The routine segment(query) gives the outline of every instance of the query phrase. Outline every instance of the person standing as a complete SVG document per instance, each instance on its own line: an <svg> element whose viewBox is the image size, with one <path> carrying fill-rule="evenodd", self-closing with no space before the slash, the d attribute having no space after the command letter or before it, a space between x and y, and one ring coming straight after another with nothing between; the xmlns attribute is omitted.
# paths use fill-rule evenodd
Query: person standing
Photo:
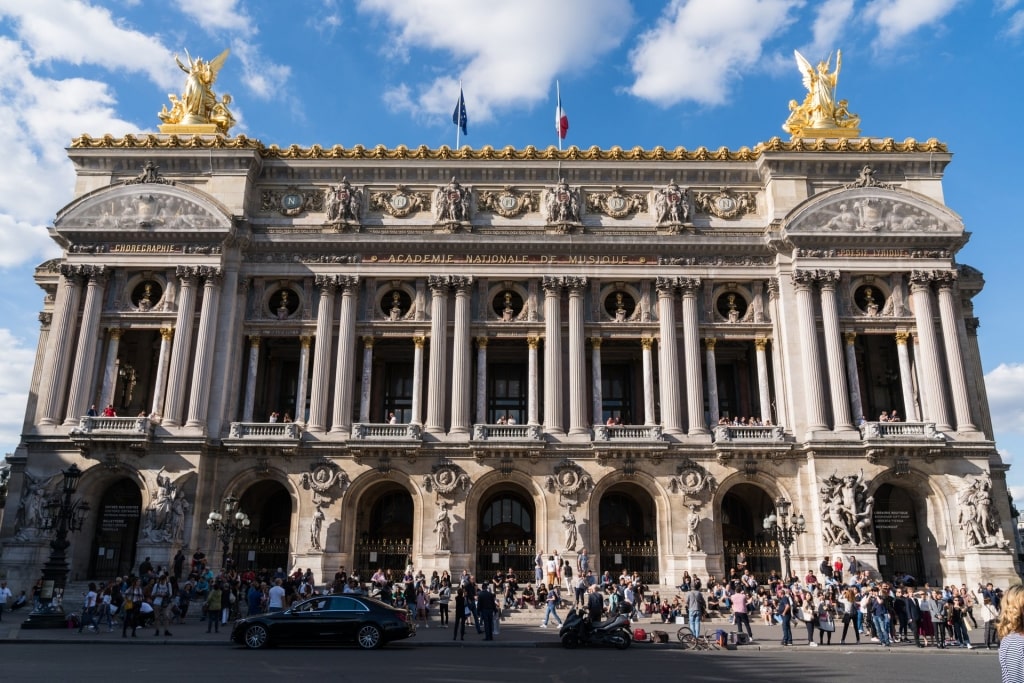
<svg viewBox="0 0 1024 683"><path fill-rule="evenodd" d="M793 644L792 633L792 624L793 606L792 599L787 589L781 589L778 601L777 612L781 619L782 635L781 645L785 646L789 646Z"/></svg>
<svg viewBox="0 0 1024 683"><path fill-rule="evenodd" d="M474 575L469 575L463 584L466 601L466 606L469 610L471 615L473 616L474 624L478 634L482 634L483 631L477 607L477 588Z"/></svg>
<svg viewBox="0 0 1024 683"><path fill-rule="evenodd" d="M904 588L903 592L906 605L906 610L908 625L914 637L915 645L920 648L924 647L921 642L921 631L920 627L922 616L922 610L918 601L910 589Z"/></svg>
<svg viewBox="0 0 1024 683"><path fill-rule="evenodd" d="M5 609L9 609L9 605L13 602L13 592L9 589L6 581L0 581L0 621L2 621L2 614Z"/></svg>
<svg viewBox="0 0 1024 683"><path fill-rule="evenodd" d="M141 579L135 578L132 582L131 586L125 591L123 606L124 612L122 624L122 638L127 637L127 630L130 626L132 630L132 637L136 637L136 631L141 621L141 606L145 599L145 594L141 585Z"/></svg>
<svg viewBox="0 0 1024 683"><path fill-rule="evenodd" d="M1000 603L1000 615L996 634L1000 638L999 659L1003 683L1024 683L1024 586L1016 585L1010 587L1003 596Z"/></svg>
<svg viewBox="0 0 1024 683"><path fill-rule="evenodd" d="M489 641L493 640L495 621L495 613L497 609L497 604L494 593L489 588L489 584L485 583L477 597L477 608L480 619L483 621L484 633L484 640Z"/></svg>
<svg viewBox="0 0 1024 683"><path fill-rule="evenodd" d="M600 591L596 585L592 585L588 588L589 594L587 600L587 609L592 625L596 625L602 620L604 609L604 599Z"/></svg>
<svg viewBox="0 0 1024 683"><path fill-rule="evenodd" d="M167 614L171 597L171 588L168 582L168 578L166 574L161 574L158 580L152 587L150 591L150 602L154 609L155 613L155 636L159 636L161 625L164 630L164 636L170 636L172 635L167 628L168 624L167 619Z"/></svg>
<svg viewBox="0 0 1024 683"><path fill-rule="evenodd" d="M466 623L469 612L465 596L465 591L461 585L456 591L455 607L456 619L453 632L453 640L459 639L464 640Z"/></svg>
<svg viewBox="0 0 1024 683"><path fill-rule="evenodd" d="M98 631L96 623L96 610L98 594L97 593L97 587L95 583L89 582L88 589L84 596L83 610L78 633L82 633L88 621L88 628L94 632Z"/></svg>
<svg viewBox="0 0 1024 683"><path fill-rule="evenodd" d="M543 622L540 624L541 628L547 628L548 624L549 618L553 617L560 627L562 625L562 621L557 613L556 608L560 599L557 590L557 584L553 584L546 588L546 609ZM545 589L545 587L542 583L540 588Z"/></svg>
<svg viewBox="0 0 1024 683"><path fill-rule="evenodd" d="M942 598L942 592L936 589L933 593L933 599L930 605L932 609L932 623L935 629L935 638L937 647L941 649L945 649L949 626L946 615L945 602Z"/></svg>
<svg viewBox="0 0 1024 683"><path fill-rule="evenodd" d="M283 580L279 578L274 580L274 585L268 590L268 597L267 612L275 612L284 610L284 603L286 592L283 586Z"/></svg>
<svg viewBox="0 0 1024 683"><path fill-rule="evenodd" d="M206 598L207 634L211 633L211 628L213 628L215 633L219 633L220 617L222 606L222 591L220 582L215 582L211 588Z"/></svg>
<svg viewBox="0 0 1024 683"><path fill-rule="evenodd" d="M440 622L442 627L449 626L449 606L451 594L451 588L449 580L446 578L441 580L441 584L438 590L438 601Z"/></svg>
<svg viewBox="0 0 1024 683"><path fill-rule="evenodd" d="M180 582L183 571L185 559L185 555L182 549L179 549L173 559L173 574L176 580Z"/></svg>
<svg viewBox="0 0 1024 683"><path fill-rule="evenodd" d="M991 649L994 644L998 647L998 642L996 638L996 629L999 617L999 610L996 609L989 597L983 597L983 604L981 610L985 628L985 639L986 649Z"/></svg>
<svg viewBox="0 0 1024 683"><path fill-rule="evenodd" d="M742 633L744 624L751 644L754 642L749 618L747 595L744 591L737 591L730 597L734 618L734 622L737 632Z"/></svg>
<svg viewBox="0 0 1024 683"><path fill-rule="evenodd" d="M534 583L539 584L544 580L544 565L543 550L539 549L535 558L535 576Z"/></svg>
<svg viewBox="0 0 1024 683"><path fill-rule="evenodd" d="M700 590L695 587L687 594L686 600L686 604L690 629L694 636L699 638L703 615L707 607L705 598Z"/></svg>

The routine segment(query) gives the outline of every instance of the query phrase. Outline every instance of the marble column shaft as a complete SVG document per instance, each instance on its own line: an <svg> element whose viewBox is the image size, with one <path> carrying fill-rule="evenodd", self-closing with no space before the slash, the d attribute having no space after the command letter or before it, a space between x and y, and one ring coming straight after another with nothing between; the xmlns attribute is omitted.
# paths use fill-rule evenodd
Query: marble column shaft
<svg viewBox="0 0 1024 683"><path fill-rule="evenodd" d="M333 315L337 285L337 276L321 276L316 276L315 283L321 292L318 307L310 401L310 410L307 430L313 432L324 432L327 427L327 410L329 394L329 377L331 361Z"/></svg>
<svg viewBox="0 0 1024 683"><path fill-rule="evenodd" d="M413 392L411 410L412 414L411 419L411 423L417 425L422 425L423 419L422 402L424 374L424 347L426 343L425 337L421 336L413 336L414 349Z"/></svg>
<svg viewBox="0 0 1024 683"><path fill-rule="evenodd" d="M683 433L681 425L680 395L675 314L675 294L679 282L674 278L657 278L656 285L658 296L659 330L659 384L661 400L661 420L665 434L679 435Z"/></svg>
<svg viewBox="0 0 1024 683"><path fill-rule="evenodd" d="M925 418L935 421L937 431L952 431L953 427L950 422L943 381L945 374L940 360L937 335L935 329L930 285L931 275L914 272L911 277L911 288L914 305L914 312L922 354L918 360L922 367L921 378L923 382L924 391L928 397L926 404L932 413Z"/></svg>
<svg viewBox="0 0 1024 683"><path fill-rule="evenodd" d="M477 362L476 385L476 422L480 424L485 424L488 422L487 415L487 359L488 337L477 337Z"/></svg>
<svg viewBox="0 0 1024 683"><path fill-rule="evenodd" d="M904 405L905 418L909 421L917 422L922 420L915 398L913 373L908 346L909 332L897 332L895 336L897 348L901 387Z"/></svg>
<svg viewBox="0 0 1024 683"><path fill-rule="evenodd" d="M429 378L425 431L434 434L445 434L446 389L448 381L447 362L447 319L449 284L449 278L441 276L432 276L427 280L431 290L431 329L430 333Z"/></svg>
<svg viewBox="0 0 1024 683"><path fill-rule="evenodd" d="M653 338L645 337L640 340L642 349L643 390L644 400L644 426L653 426L657 424L655 400L654 383L653 352L652 354Z"/></svg>
<svg viewBox="0 0 1024 683"><path fill-rule="evenodd" d="M42 378L38 414L40 424L49 425L55 424L59 418L66 395L65 391L70 364L70 359L82 289L82 276L78 267L63 265L61 269L60 287L55 298L55 304L46 354L46 361Z"/></svg>
<svg viewBox="0 0 1024 683"><path fill-rule="evenodd" d="M359 278L352 276L343 276L339 283L342 288L341 306L339 314L338 337L338 348L336 362L335 387L333 413L331 432L351 433L352 400L354 377L355 327L356 297Z"/></svg>
<svg viewBox="0 0 1024 683"><path fill-rule="evenodd" d="M770 278L767 284L769 295L769 305L772 327L772 362L775 397L775 424L782 425L790 425L788 397L784 359L782 351L785 339L780 321L779 304L779 282L777 278Z"/></svg>
<svg viewBox="0 0 1024 683"><path fill-rule="evenodd" d="M716 355L715 350L717 340L714 338L705 338L705 360L707 379L709 414L709 420L712 425L717 424L720 418L719 407L719 399L717 377Z"/></svg>
<svg viewBox="0 0 1024 683"><path fill-rule="evenodd" d="M563 286L563 279L554 277L544 277L542 284L545 292L544 308L545 324L544 356L545 364L544 393L544 428L546 432L556 435L564 435L564 425L562 420L563 402L562 369L561 336L561 293Z"/></svg>
<svg viewBox="0 0 1024 683"><path fill-rule="evenodd" d="M70 386L65 424L76 424L85 413L93 393L93 380L96 370L95 361L99 321L102 307L107 271L101 267L89 275L75 360Z"/></svg>
<svg viewBox="0 0 1024 683"><path fill-rule="evenodd" d="M569 282L569 382L570 436L589 436L590 432L587 417L586 398L587 392L585 370L584 305L584 296L587 279L582 277L566 278Z"/></svg>
<svg viewBox="0 0 1024 683"><path fill-rule="evenodd" d="M100 406L105 406L109 404L113 404L119 365L118 360L119 344L124 331L120 328L111 328L109 331L109 338L106 359L104 365L103 381L101 390L100 401Z"/></svg>
<svg viewBox="0 0 1024 683"><path fill-rule="evenodd" d="M592 411L594 424L600 424L604 422L603 415L603 392L602 383L601 352L602 339L598 337L591 338L592 394Z"/></svg>
<svg viewBox="0 0 1024 683"><path fill-rule="evenodd" d="M373 365L373 354L374 338L371 336L363 336L363 350L362 369L360 389L360 406L358 419L360 423L368 423L370 420L370 403L372 387ZM387 421L388 416L384 415L384 421Z"/></svg>
<svg viewBox="0 0 1024 683"><path fill-rule="evenodd" d="M956 420L956 430L961 431L977 431L971 416L970 402L958 329L956 309L953 294L953 287L955 280L955 273L948 273L945 277L939 280L938 293L940 316L944 345Z"/></svg>
<svg viewBox="0 0 1024 683"><path fill-rule="evenodd" d="M451 422L449 433L454 436L464 436L470 433L471 338L470 333L470 312L472 277L457 277L454 282L456 288L455 295L455 315L453 335Z"/></svg>
<svg viewBox="0 0 1024 683"><path fill-rule="evenodd" d="M860 391L859 371L857 361L855 344L856 333L847 331L844 335L844 346L851 412L857 425L861 417L865 417L862 399Z"/></svg>
<svg viewBox="0 0 1024 683"><path fill-rule="evenodd" d="M179 267L176 274L181 281L178 294L177 314L173 340L167 386L167 396L164 405L163 424L167 426L179 426L181 422L184 400L185 384L190 360L192 335L195 314L196 282L195 269L187 267Z"/></svg>
<svg viewBox="0 0 1024 683"><path fill-rule="evenodd" d="M306 411L308 387L310 348L312 341L311 336L300 336L300 361L297 381L296 402L294 409L294 421L303 426L306 421Z"/></svg>
<svg viewBox="0 0 1024 683"><path fill-rule="evenodd" d="M768 424L772 419L772 409L770 395L770 387L766 348L768 340L763 338L759 338L754 340L757 369L760 414L761 424Z"/></svg>
<svg viewBox="0 0 1024 683"><path fill-rule="evenodd" d="M536 336L527 338L528 350L528 394L527 401L528 425L539 425L539 412L538 408L539 386L539 360L538 353L539 340Z"/></svg>
<svg viewBox="0 0 1024 683"><path fill-rule="evenodd" d="M254 416L254 405L256 385L258 374L258 368L261 339L258 335L251 335L249 338L250 346L248 359L242 422L253 422Z"/></svg>
<svg viewBox="0 0 1024 683"><path fill-rule="evenodd" d="M220 269L210 269L204 273L205 279L203 297L200 313L199 333L197 338L196 355L193 370L192 383L186 427L205 427L207 421L210 390L211 386L210 381L215 350L222 275Z"/></svg>
<svg viewBox="0 0 1024 683"><path fill-rule="evenodd" d="M804 378L804 392L807 428L808 432L822 431L828 429L824 408L825 404L822 383L820 360L813 302L813 275L798 271L793 275L801 349L802 366Z"/></svg>
<svg viewBox="0 0 1024 683"><path fill-rule="evenodd" d="M687 407L688 419L688 434L692 435L705 434L709 432L705 419L703 393L703 377L699 349L699 322L697 310L697 295L701 284L699 279L684 279L682 283L682 298L684 350L686 369Z"/></svg>
<svg viewBox="0 0 1024 683"><path fill-rule="evenodd" d="M174 337L174 328L160 328L161 339L156 377L156 383L150 415L151 420L162 420L171 354L171 344Z"/></svg>
<svg viewBox="0 0 1024 683"><path fill-rule="evenodd" d="M850 411L847 377L844 361L843 346L839 324L836 288L839 278L838 272L831 272L819 277L823 326L828 373L828 380L833 416L833 429L837 431L848 431L853 429Z"/></svg>

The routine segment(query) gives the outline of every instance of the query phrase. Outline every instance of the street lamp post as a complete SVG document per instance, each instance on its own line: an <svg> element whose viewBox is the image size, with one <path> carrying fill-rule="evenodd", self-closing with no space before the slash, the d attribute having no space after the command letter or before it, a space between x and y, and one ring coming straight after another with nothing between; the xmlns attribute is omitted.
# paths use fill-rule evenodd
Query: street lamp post
<svg viewBox="0 0 1024 683"><path fill-rule="evenodd" d="M63 473L62 492L46 503L42 523L43 530L54 530L54 538L50 541L51 553L49 559L44 565L42 575L43 585L40 595L40 608L33 610L21 627L27 629L66 628L66 618L61 604L69 570L67 551L70 546L69 533L81 530L89 507L85 501L74 497L83 472L73 463Z"/></svg>
<svg viewBox="0 0 1024 683"><path fill-rule="evenodd" d="M784 548L784 580L788 581L791 574L790 557L790 549L797 537L806 531L804 515L794 513L790 515L791 502L781 496L776 499L774 511L765 517L763 523L764 530Z"/></svg>
<svg viewBox="0 0 1024 683"><path fill-rule="evenodd" d="M222 567L226 568L231 545L236 536L242 531L248 528L251 522L247 514L240 509L238 500L229 494L222 502L222 512L211 511L206 522L207 526L216 533L222 545Z"/></svg>

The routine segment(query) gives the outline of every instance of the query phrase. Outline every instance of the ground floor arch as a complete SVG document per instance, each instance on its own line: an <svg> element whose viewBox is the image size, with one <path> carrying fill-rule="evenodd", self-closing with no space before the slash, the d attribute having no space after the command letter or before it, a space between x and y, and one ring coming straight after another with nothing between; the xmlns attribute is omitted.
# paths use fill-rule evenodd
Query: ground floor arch
<svg viewBox="0 0 1024 683"><path fill-rule="evenodd" d="M414 535L415 504L410 492L400 483L392 481L382 481L371 485L359 499L356 515L356 533L353 571L366 580L379 569L391 573L392 580L398 580L411 560Z"/></svg>
<svg viewBox="0 0 1024 683"><path fill-rule="evenodd" d="M484 580L498 572L512 571L523 580L532 580L535 557L537 553L536 541L537 519L536 509L531 494L517 484L509 483L490 490L485 494L477 511L476 575L478 580Z"/></svg>
<svg viewBox="0 0 1024 683"><path fill-rule="evenodd" d="M91 545L88 572L88 577L108 577L123 576L133 572L136 566L136 552L142 509L142 496L137 483L126 476L110 483L100 497Z"/></svg>
<svg viewBox="0 0 1024 683"><path fill-rule="evenodd" d="M602 572L609 572L613 578L625 571L629 573L638 572L646 585L660 584L660 559L658 538L657 511L654 499L649 492L638 484L627 482L621 482L613 485L602 494L598 506L599 568Z"/></svg>
<svg viewBox="0 0 1024 683"><path fill-rule="evenodd" d="M782 568L778 545L769 538L763 527L763 519L774 510L774 499L768 491L757 484L744 482L731 487L722 497L719 515L721 527L724 567L726 575L732 569L743 570L742 563L739 559L741 552L747 568L760 579L769 575L773 570L781 574Z"/></svg>
<svg viewBox="0 0 1024 683"><path fill-rule="evenodd" d="M230 553L237 567L245 569L268 569L272 571L280 567L288 570L293 506L292 495L284 485L274 480L264 480L256 483L247 488L240 498L239 507L249 516L251 523L248 532L235 540Z"/></svg>
<svg viewBox="0 0 1024 683"><path fill-rule="evenodd" d="M878 552L878 571L885 577L913 577L916 582L922 582L929 579L926 571L920 522L925 517L921 502L914 491L892 483L883 483L874 493L873 525Z"/></svg>

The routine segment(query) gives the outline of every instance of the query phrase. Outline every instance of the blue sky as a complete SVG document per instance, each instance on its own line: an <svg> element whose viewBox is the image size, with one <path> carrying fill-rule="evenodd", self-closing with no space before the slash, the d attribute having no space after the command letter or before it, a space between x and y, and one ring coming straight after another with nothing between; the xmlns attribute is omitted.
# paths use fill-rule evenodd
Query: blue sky
<svg viewBox="0 0 1024 683"><path fill-rule="evenodd" d="M72 198L73 176L64 149L77 134L154 132L168 93L180 93L184 76L173 62L175 52L208 58L232 49L214 90L233 95L238 132L278 145L455 145L451 115L463 80L470 124L463 145L553 146L555 83L558 79L571 126L565 145L740 148L780 135L789 100L804 97L792 53L796 48L813 61L843 50L839 94L861 118L864 136L940 140L955 154L945 179L946 203L962 215L973 238L957 259L983 271L988 285L975 301L984 367L999 449L1013 465L1009 479L1019 506L1024 507L1024 327L1014 306L1024 238L1019 199L1024 182L1017 141L1024 100L1019 88L1024 57L1024 0L331 0L181 0L156 3L148 0L0 0L0 118L4 123L4 161L0 166L0 402L0 454L16 447L36 346L41 295L31 278L34 265L59 254L45 232L57 211Z"/></svg>

